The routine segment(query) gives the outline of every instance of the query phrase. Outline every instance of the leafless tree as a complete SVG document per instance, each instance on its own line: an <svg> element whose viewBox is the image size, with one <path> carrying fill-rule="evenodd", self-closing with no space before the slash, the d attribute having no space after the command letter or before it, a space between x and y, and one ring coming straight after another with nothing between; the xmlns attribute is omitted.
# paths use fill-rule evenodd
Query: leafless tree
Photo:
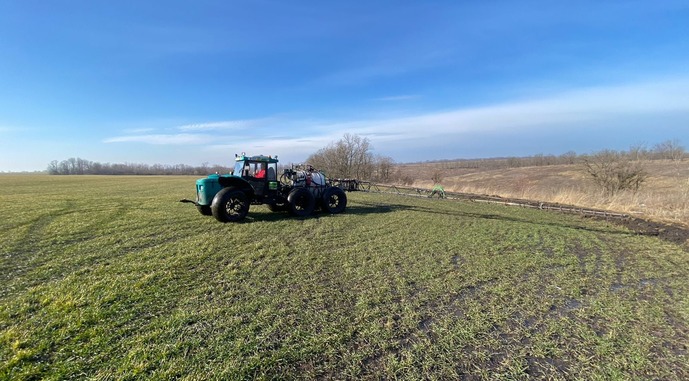
<svg viewBox="0 0 689 381"><path fill-rule="evenodd" d="M591 177L595 184L599 186L607 196L612 196L618 192L624 190L630 190L636 192L644 182L648 176L641 161L632 161L626 153L611 150L603 150L585 158L583 163L584 169Z"/></svg>
<svg viewBox="0 0 689 381"><path fill-rule="evenodd" d="M577 161L577 156L576 152L572 151L568 151L560 155L560 162L564 162L564 164L573 164Z"/></svg>
<svg viewBox="0 0 689 381"><path fill-rule="evenodd" d="M380 181L386 182L391 180L393 175L392 171L395 164L394 159L388 156L382 156L378 155L374 157L375 171L375 178Z"/></svg>
<svg viewBox="0 0 689 381"><path fill-rule="evenodd" d="M318 151L310 156L307 160L308 163L321 170L324 170L329 177L338 178L370 179L374 168L374 159L370 149L372 149L369 139L347 133L339 140Z"/></svg>
<svg viewBox="0 0 689 381"><path fill-rule="evenodd" d="M642 143L631 146L628 152L629 155L631 160L639 161L642 160L646 160L650 158L649 151L647 148L646 144Z"/></svg>
<svg viewBox="0 0 689 381"><path fill-rule="evenodd" d="M673 140L669 140L659 143L654 146L653 152L658 156L663 159L668 159L674 161L680 161L684 158L685 154L685 148L680 144L679 140L675 139Z"/></svg>
<svg viewBox="0 0 689 381"><path fill-rule="evenodd" d="M432 173L431 180L432 180L434 184L440 184L443 180L443 175L442 171L438 170L437 170Z"/></svg>
<svg viewBox="0 0 689 381"><path fill-rule="evenodd" d="M56 160L52 160L49 164L47 170L49 174L54 175L59 174L59 170L60 170L59 166L59 162Z"/></svg>

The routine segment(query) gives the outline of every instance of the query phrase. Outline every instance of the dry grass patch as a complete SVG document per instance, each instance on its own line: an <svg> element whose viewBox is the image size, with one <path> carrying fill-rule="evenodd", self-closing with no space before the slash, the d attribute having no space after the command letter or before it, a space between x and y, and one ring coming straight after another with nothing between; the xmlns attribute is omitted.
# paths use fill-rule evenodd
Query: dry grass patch
<svg viewBox="0 0 689 381"><path fill-rule="evenodd" d="M503 197L518 198L612 210L664 222L688 225L689 218L689 162L651 161L646 164L646 168L650 175L638 192L624 191L612 196L607 196L593 184L579 165L560 165L489 170L471 169L457 169L446 171L455 175L445 177L442 183L448 191L495 195ZM428 187L434 185L429 176L424 176L428 169L420 164L416 171L407 169L408 173L417 173L415 186Z"/></svg>

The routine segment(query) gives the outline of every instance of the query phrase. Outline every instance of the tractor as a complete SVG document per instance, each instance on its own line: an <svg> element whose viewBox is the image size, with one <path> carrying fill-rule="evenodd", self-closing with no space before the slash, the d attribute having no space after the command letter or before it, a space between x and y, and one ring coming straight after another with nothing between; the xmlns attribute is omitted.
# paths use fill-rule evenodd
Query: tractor
<svg viewBox="0 0 689 381"><path fill-rule="evenodd" d="M245 218L251 204L257 205L266 204L272 212L288 211L292 216L305 217L311 214L317 207L328 213L335 214L343 212L346 208L347 200L345 192L340 188L331 184L322 172L318 171L307 165L293 165L289 168L285 168L278 179L278 158L269 156L248 156L243 153L235 156L235 165L232 174L212 174L196 181L196 201L185 199L179 201L194 204L202 215L213 215L219 222L239 222Z"/></svg>

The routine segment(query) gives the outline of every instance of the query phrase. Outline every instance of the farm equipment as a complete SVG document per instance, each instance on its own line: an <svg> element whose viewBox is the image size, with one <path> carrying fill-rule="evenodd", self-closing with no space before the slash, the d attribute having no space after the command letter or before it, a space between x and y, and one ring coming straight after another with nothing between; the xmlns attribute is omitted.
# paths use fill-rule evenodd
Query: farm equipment
<svg viewBox="0 0 689 381"><path fill-rule="evenodd" d="M340 187L334 186L328 181L325 175L309 166L293 166L285 169L278 179L278 158L269 156L247 156L243 154L235 156L235 165L232 174L212 174L196 181L196 201L185 199L179 201L194 204L202 215L213 215L220 222L237 222L245 219L251 204L257 205L266 204L272 212L287 211L292 215L300 217L309 216L317 207L330 214L342 213L345 209L347 202L346 194Z"/></svg>

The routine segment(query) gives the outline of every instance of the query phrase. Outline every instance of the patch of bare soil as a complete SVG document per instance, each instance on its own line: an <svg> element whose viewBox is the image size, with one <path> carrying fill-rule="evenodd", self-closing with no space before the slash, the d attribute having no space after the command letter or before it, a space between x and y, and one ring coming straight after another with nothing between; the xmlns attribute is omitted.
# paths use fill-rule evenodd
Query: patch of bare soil
<svg viewBox="0 0 689 381"><path fill-rule="evenodd" d="M607 219L603 217L589 217L603 220L604 219L608 221L625 227L639 235L657 236L659 238L669 242L677 244L684 247L685 249L689 249L689 227L669 224L631 217L620 219Z"/></svg>

